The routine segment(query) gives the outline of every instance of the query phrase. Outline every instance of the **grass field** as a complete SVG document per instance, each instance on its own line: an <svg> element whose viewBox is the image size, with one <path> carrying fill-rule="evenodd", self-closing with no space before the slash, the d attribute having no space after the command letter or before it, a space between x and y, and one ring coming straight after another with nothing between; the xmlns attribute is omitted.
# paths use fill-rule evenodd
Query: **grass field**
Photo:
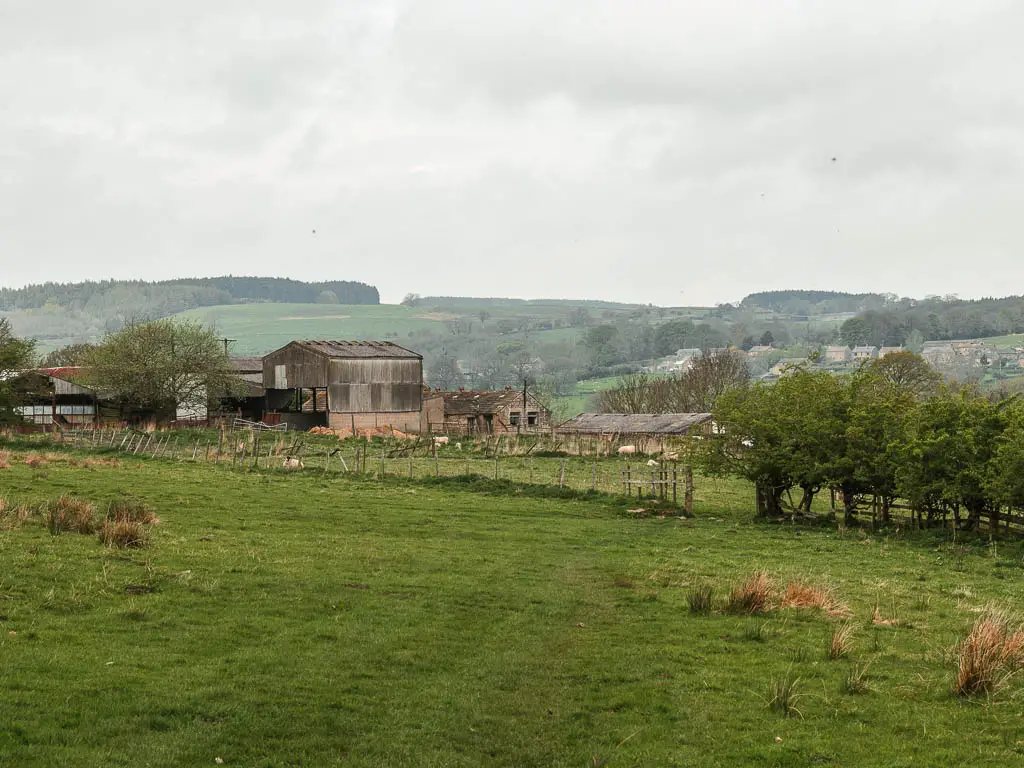
<svg viewBox="0 0 1024 768"><path fill-rule="evenodd" d="M982 339L982 341L989 343L998 349L1002 349L1011 350L1015 348L1024 347L1024 334L1016 334Z"/></svg>
<svg viewBox="0 0 1024 768"><path fill-rule="evenodd" d="M272 304L268 303L217 306L187 311L176 317L197 320L216 327L218 333L237 340L231 350L238 354L264 354L297 339L378 339L393 338L398 343L411 332L428 329L443 331L445 322L454 316L441 313L433 313L397 305Z"/></svg>
<svg viewBox="0 0 1024 768"><path fill-rule="evenodd" d="M410 344L409 333L428 331L438 334L447 334L446 322L464 317L479 325L478 311L459 307L451 310L395 305L342 305L256 303L207 307L183 312L175 317L196 320L214 327L217 332L235 340L231 350L237 354L264 354L299 338L316 339L390 339L399 344ZM541 342L551 342L576 338L580 332L575 327L534 332L534 338ZM497 332L495 325L505 315L514 316L511 308L497 308L489 311L487 331L493 335ZM551 310L553 316L567 315L571 308L559 306ZM530 311L541 313L544 307Z"/></svg>
<svg viewBox="0 0 1024 768"><path fill-rule="evenodd" d="M564 404L562 412L570 418L586 411L592 396L604 390L615 387L620 377L605 377L594 379L587 379L577 382L573 395L558 398L560 402Z"/></svg>
<svg viewBox="0 0 1024 768"><path fill-rule="evenodd" d="M17 449L0 472L0 497L37 502L70 492L99 505L129 494L152 505L160 519L147 550L106 550L93 535L51 534L37 519L0 529L0 764L13 766L224 765L267 766L740 766L1007 766L1024 760L1021 686L1012 684L987 700L959 701L949 693L955 665L948 652L984 605L1020 605L1024 555L1020 543L948 542L941 533L875 535L830 527L767 526L749 519L750 488L736 481L700 482L695 520L630 517L616 498L537 498L511 490L479 492L459 480L380 483L320 473L255 472L205 464L129 459L86 467L73 452L51 453L34 469ZM720 610L728 588L756 568L833 587L852 612L854 646L848 657L829 662L825 649L839 618L778 607L763 617L735 616ZM767 706L770 684L795 676L798 714L786 717ZM686 608L689 588L711 584L718 608L705 617ZM842 686L855 666L866 670L867 691L852 696ZM895 625L872 625L874 606Z"/></svg>

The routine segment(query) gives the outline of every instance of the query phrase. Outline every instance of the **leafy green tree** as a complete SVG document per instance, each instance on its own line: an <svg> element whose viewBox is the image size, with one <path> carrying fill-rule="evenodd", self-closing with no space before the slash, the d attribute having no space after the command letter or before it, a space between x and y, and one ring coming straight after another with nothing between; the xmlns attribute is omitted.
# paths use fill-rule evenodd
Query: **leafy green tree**
<svg viewBox="0 0 1024 768"><path fill-rule="evenodd" d="M691 345L694 332L694 324L688 320L671 320L656 327L654 333L654 353L658 356L666 356L674 353L680 349L686 348Z"/></svg>
<svg viewBox="0 0 1024 768"><path fill-rule="evenodd" d="M32 366L34 359L34 341L16 338L6 318L0 318L0 423L8 424L21 422L21 417L12 410L22 402L16 379L16 375Z"/></svg>
<svg viewBox="0 0 1024 768"><path fill-rule="evenodd" d="M90 351L94 348L94 344L84 343L79 343L62 347L47 354L41 361L41 366L51 368L55 367L78 366L82 365Z"/></svg>
<svg viewBox="0 0 1024 768"><path fill-rule="evenodd" d="M584 337L584 345L587 351L592 366L607 366L617 361L617 343L619 339L619 330L614 325L602 324L589 329Z"/></svg>
<svg viewBox="0 0 1024 768"><path fill-rule="evenodd" d="M976 528L985 512L998 517L999 505L991 496L990 465L1006 426L1005 407L1009 401L994 404L970 389L958 393L947 390L914 409L907 420L906 438L902 448L897 476L901 496L909 500L919 514L926 514L931 518L952 511L957 522L961 522L961 509L966 510L968 528Z"/></svg>
<svg viewBox="0 0 1024 768"><path fill-rule="evenodd" d="M998 439L988 470L984 486L995 503L1018 509L1024 508L1024 405L1018 399L1006 409L1006 427Z"/></svg>
<svg viewBox="0 0 1024 768"><path fill-rule="evenodd" d="M867 321L860 317L854 317L844 322L840 328L840 334L843 344L850 347L861 346L869 344L871 339L871 329Z"/></svg>
<svg viewBox="0 0 1024 768"><path fill-rule="evenodd" d="M901 351L887 354L883 357L871 361L867 366L878 378L880 382L900 392L904 392L918 399L926 399L936 393L942 381L941 375L921 356L909 351Z"/></svg>
<svg viewBox="0 0 1024 768"><path fill-rule="evenodd" d="M333 290L322 290L317 296L316 303L321 304L338 304L339 302L338 296Z"/></svg>
<svg viewBox="0 0 1024 768"><path fill-rule="evenodd" d="M782 515L785 498L793 487L799 487L804 493L797 505L789 505L792 510L808 511L815 494L833 474L831 465L836 455L836 435L841 434L848 404L845 382L824 372L797 369L774 384L758 383L750 387L731 389L719 398L713 413L722 434L707 442L706 467L711 474L729 474L743 477L754 483L757 490L759 514Z"/></svg>
<svg viewBox="0 0 1024 768"><path fill-rule="evenodd" d="M770 346L774 343L775 339L773 334L770 330L766 330L761 336L759 342L760 346Z"/></svg>
<svg viewBox="0 0 1024 768"><path fill-rule="evenodd" d="M120 331L109 335L86 356L87 381L101 391L108 393L124 407L135 410L152 410L162 417L172 417L177 406L205 403L210 399L241 390L241 383L233 371L221 342L212 330L194 322L165 319L144 323L131 323Z"/></svg>

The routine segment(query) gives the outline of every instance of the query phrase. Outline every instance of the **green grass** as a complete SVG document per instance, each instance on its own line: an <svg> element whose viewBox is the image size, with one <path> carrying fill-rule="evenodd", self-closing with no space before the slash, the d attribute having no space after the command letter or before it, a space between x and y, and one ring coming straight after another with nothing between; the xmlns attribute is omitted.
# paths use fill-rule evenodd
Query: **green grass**
<svg viewBox="0 0 1024 768"><path fill-rule="evenodd" d="M577 382L573 394L558 398L559 402L563 404L563 411L569 419L586 411L593 396L601 391L616 387L620 377L602 377L604 378L586 379Z"/></svg>
<svg viewBox="0 0 1024 768"><path fill-rule="evenodd" d="M1014 334L1002 336L986 338L981 340L990 344L998 349L1012 350L1012 349L1024 346L1024 334Z"/></svg>
<svg viewBox="0 0 1024 768"><path fill-rule="evenodd" d="M694 520L631 518L618 500L537 498L515 492L475 493L451 484L356 479L313 472L260 474L221 466L123 458L118 466L71 466L58 455L35 471L15 452L9 469L0 470L0 497L35 502L71 493L104 509L112 499L131 494L152 506L161 521L144 551L106 551L94 536L49 533L38 520L0 533L0 764L100 766L246 765L483 766L688 765L1006 766L1022 760L1019 684L988 703L964 704L949 695L954 666L945 652L970 627L979 606L1021 604L1022 545L966 541L961 564L942 534L876 537L852 531L754 524L748 516L751 493L742 482L703 482ZM765 618L689 613L689 588L706 583L718 597L755 568L832 584L863 628L849 660L824 662L821 648L833 625L825 616L776 610ZM799 678L799 716L785 717L770 707L766 692L787 674ZM858 697L840 692L855 664L870 665L871 691ZM899 627L869 627L875 602L901 619Z"/></svg>
<svg viewBox="0 0 1024 768"><path fill-rule="evenodd" d="M299 338L368 339L392 338L401 345L409 333L428 329L443 333L447 321L456 316L448 313L436 313L426 309L392 305L343 305L259 303L208 307L183 312L175 317L197 320L216 327L217 332L237 340L231 350L237 354L264 354Z"/></svg>

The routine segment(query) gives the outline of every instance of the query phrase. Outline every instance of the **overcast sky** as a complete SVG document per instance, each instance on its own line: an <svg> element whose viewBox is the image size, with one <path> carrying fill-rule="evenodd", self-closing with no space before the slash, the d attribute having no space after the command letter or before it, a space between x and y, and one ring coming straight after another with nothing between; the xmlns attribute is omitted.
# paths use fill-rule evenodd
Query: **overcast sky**
<svg viewBox="0 0 1024 768"><path fill-rule="evenodd" d="M1016 0L714 0L0 0L0 283L237 274L361 280L378 286L386 302L406 294L597 298L665 304L704 304L738 299L750 291L798 287L972 296L1024 293L1024 87L1024 4Z"/></svg>

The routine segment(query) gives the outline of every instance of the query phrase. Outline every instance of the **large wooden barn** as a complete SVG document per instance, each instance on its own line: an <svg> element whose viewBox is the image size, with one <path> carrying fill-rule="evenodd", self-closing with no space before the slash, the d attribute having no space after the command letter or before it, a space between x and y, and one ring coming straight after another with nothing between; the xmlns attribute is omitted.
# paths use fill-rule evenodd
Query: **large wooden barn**
<svg viewBox="0 0 1024 768"><path fill-rule="evenodd" d="M379 427L389 427L406 432L420 432L422 427L422 356L390 342L369 341L297 340L263 357L263 376L267 410L280 415L280 419L295 428L306 429L316 426L360 430Z"/></svg>

